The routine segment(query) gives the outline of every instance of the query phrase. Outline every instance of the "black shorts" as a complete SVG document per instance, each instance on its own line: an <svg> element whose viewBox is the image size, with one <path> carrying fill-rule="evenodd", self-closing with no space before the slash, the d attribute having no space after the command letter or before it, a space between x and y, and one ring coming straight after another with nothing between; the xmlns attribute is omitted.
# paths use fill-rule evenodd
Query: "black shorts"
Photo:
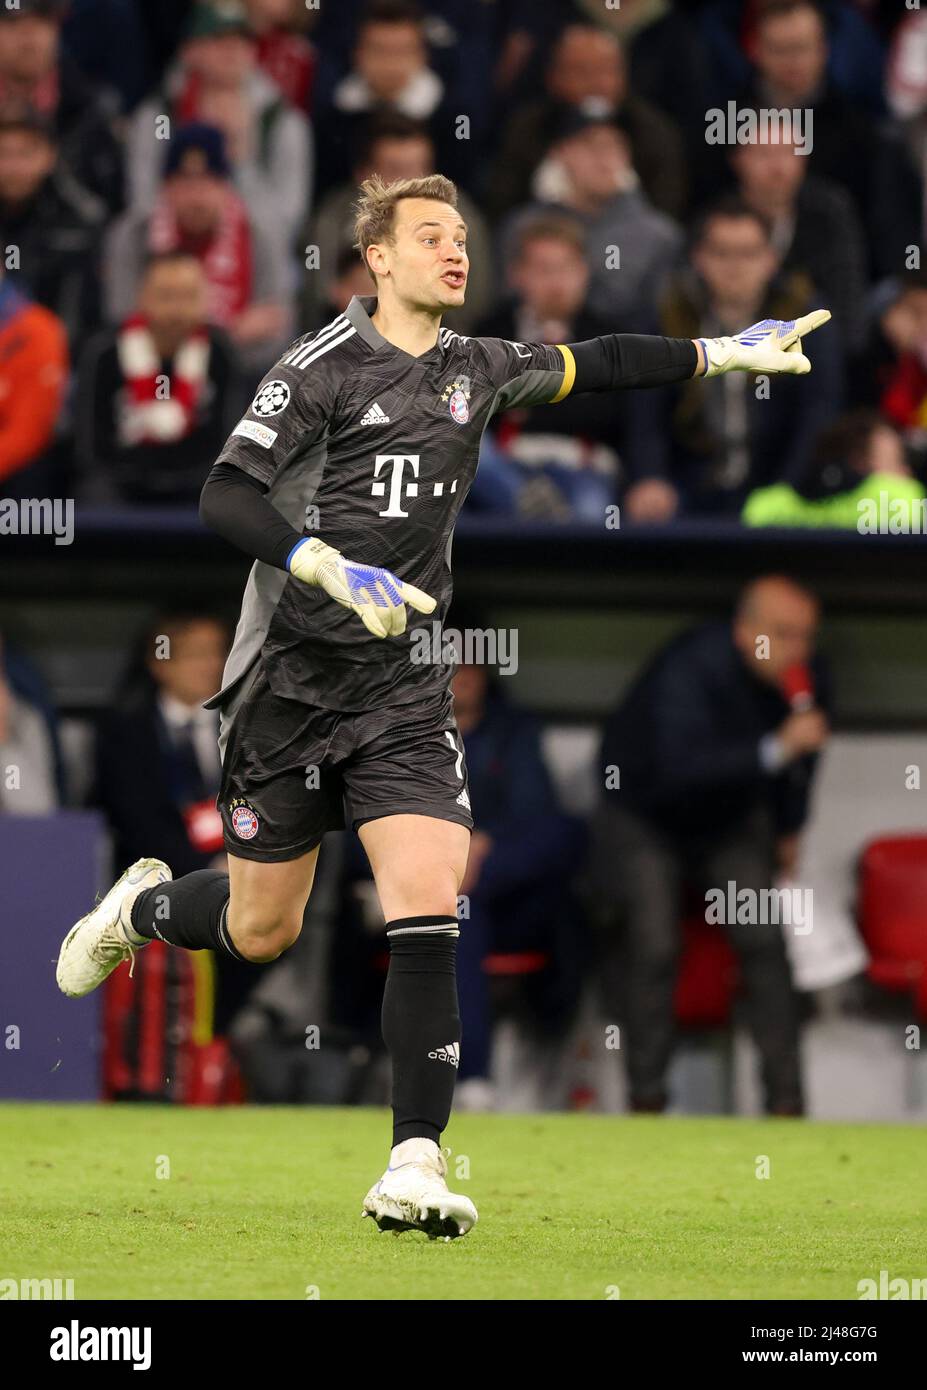
<svg viewBox="0 0 927 1390"><path fill-rule="evenodd" d="M265 862L283 861L299 857L320 843L326 831L358 826L368 820L399 813L426 815L472 827L463 744L454 720L452 696L447 689L428 696L425 701L361 713L342 713L275 696L261 668L231 721L217 805L223 821L225 848L235 856Z"/></svg>

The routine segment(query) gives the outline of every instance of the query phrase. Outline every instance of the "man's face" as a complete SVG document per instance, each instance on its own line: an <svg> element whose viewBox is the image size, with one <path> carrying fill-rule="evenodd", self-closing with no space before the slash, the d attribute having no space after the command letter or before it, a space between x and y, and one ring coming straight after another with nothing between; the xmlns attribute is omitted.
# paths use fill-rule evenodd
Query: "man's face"
<svg viewBox="0 0 927 1390"><path fill-rule="evenodd" d="M705 282L712 300L755 302L761 299L776 269L777 259L760 224L752 217L719 217L711 218L707 224L702 239L693 252L693 264Z"/></svg>
<svg viewBox="0 0 927 1390"><path fill-rule="evenodd" d="M733 166L747 198L754 194L761 198L770 198L787 203L797 194L807 171L807 159L796 154L794 144L787 141L774 141L767 143L753 143L736 147L731 157Z"/></svg>
<svg viewBox="0 0 927 1390"><path fill-rule="evenodd" d="M528 308L539 318L569 319L580 309L585 299L588 285L588 271L584 256L573 244L554 236L530 239L510 273L512 284Z"/></svg>
<svg viewBox="0 0 927 1390"><path fill-rule="evenodd" d="M734 629L735 644L749 667L758 678L769 684L778 686L784 674L792 665L809 663L814 653L819 620L819 606L812 597L792 585L776 582L758 589L747 611L735 618Z"/></svg>
<svg viewBox="0 0 927 1390"><path fill-rule="evenodd" d="M378 174L386 183L401 179L423 178L433 172L434 157L431 142L425 137L395 138L390 136L381 138L373 145L368 163L363 169L358 183L372 174Z"/></svg>
<svg viewBox="0 0 927 1390"><path fill-rule="evenodd" d="M567 29L555 49L548 77L548 90L556 100L575 106L591 99L597 99L614 106L620 103L625 92L624 68L620 50L609 36L577 26Z"/></svg>
<svg viewBox="0 0 927 1390"><path fill-rule="evenodd" d="M56 65L58 52L58 26L53 20L35 15L23 15L14 20L7 18L0 22L0 71L7 77L20 82L34 82L47 74Z"/></svg>
<svg viewBox="0 0 927 1390"><path fill-rule="evenodd" d="M823 25L819 15L810 7L770 18L759 26L757 37L756 63L761 74L777 93L796 104L813 91L823 78L828 56L827 43Z"/></svg>
<svg viewBox="0 0 927 1390"><path fill-rule="evenodd" d="M253 68L254 58L253 44L246 34L230 33L190 40L183 48L183 61L187 70L200 76L204 81L225 86L238 85Z"/></svg>
<svg viewBox="0 0 927 1390"><path fill-rule="evenodd" d="M224 629L212 620L203 619L195 621L171 634L169 658L149 661L149 669L154 680L161 690L189 706L201 704L219 688L228 645Z"/></svg>
<svg viewBox="0 0 927 1390"><path fill-rule="evenodd" d="M179 169L165 181L165 189L168 200L182 232L191 237L207 236L216 229L228 194L228 186L225 180L209 171L203 154L197 150L190 150Z"/></svg>
<svg viewBox="0 0 927 1390"><path fill-rule="evenodd" d="M425 198L409 198L401 200L395 211L392 240L368 248L368 261L379 276L388 275L398 299L410 307L443 310L463 305L469 264L466 251L466 229L459 212L447 204Z"/></svg>
<svg viewBox="0 0 927 1390"><path fill-rule="evenodd" d="M205 317L206 299L206 286L202 269L197 259L189 258L157 262L148 270L141 289L139 307L155 332L180 341L202 323Z"/></svg>
<svg viewBox="0 0 927 1390"><path fill-rule="evenodd" d="M556 157L566 170L574 190L582 198L602 202L610 200L620 188L628 169L627 145L621 133L613 127L605 125L593 125L561 142L556 150Z"/></svg>
<svg viewBox="0 0 927 1390"><path fill-rule="evenodd" d="M371 22L362 27L354 58L356 70L366 80L375 96L383 100L393 100L425 64L425 47L419 26L411 22L393 23Z"/></svg>
<svg viewBox="0 0 927 1390"><path fill-rule="evenodd" d="M0 197L4 202L16 204L26 202L35 194L54 166L55 154L53 145L42 135L25 130L10 130L0 134Z"/></svg>

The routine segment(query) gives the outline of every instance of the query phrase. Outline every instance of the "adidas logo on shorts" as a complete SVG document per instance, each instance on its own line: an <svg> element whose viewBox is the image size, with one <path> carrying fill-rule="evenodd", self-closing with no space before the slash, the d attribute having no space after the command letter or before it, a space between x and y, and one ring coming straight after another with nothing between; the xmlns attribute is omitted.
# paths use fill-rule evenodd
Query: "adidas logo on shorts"
<svg viewBox="0 0 927 1390"><path fill-rule="evenodd" d="M378 403L374 402L361 419L360 425L381 424L390 422L390 417L384 413Z"/></svg>
<svg viewBox="0 0 927 1390"><path fill-rule="evenodd" d="M466 809L469 813L471 809L471 805L468 793L465 788L456 798L456 802Z"/></svg>
<svg viewBox="0 0 927 1390"><path fill-rule="evenodd" d="M454 1042L443 1047L440 1047L428 1053L430 1059L448 1062L456 1068L459 1066L459 1060L460 1052L458 1043Z"/></svg>

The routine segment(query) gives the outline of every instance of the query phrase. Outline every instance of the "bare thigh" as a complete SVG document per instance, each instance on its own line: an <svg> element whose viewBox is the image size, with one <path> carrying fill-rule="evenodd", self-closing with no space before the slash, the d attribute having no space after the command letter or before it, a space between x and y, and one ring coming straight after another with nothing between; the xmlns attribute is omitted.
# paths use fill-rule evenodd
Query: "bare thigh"
<svg viewBox="0 0 927 1390"><path fill-rule="evenodd" d="M265 863L229 855L230 900L227 922L228 931L238 951L249 960L259 962L274 960L298 938L301 929L304 911L312 888L319 850L318 846L299 858L282 862Z"/></svg>
<svg viewBox="0 0 927 1390"><path fill-rule="evenodd" d="M471 832L461 824L432 817L410 814L398 814L369 821L360 827L359 836L369 859L385 921L430 914L456 917L458 893L467 862Z"/></svg>

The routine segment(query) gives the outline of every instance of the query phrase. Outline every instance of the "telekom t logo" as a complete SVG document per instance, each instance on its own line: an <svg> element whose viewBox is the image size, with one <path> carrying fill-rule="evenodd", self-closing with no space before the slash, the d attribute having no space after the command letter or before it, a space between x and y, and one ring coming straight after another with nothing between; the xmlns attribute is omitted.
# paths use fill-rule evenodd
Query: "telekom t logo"
<svg viewBox="0 0 927 1390"><path fill-rule="evenodd" d="M378 478L385 465L392 464L392 471L389 483L389 497L388 506L377 514L386 517L407 517L409 513L401 509L401 499L418 496L418 481L403 482L403 471L406 464L410 464L413 477L417 479L419 475L420 456L377 455L375 461L375 478ZM386 495L386 481L374 481L372 485L372 496L381 497Z"/></svg>

